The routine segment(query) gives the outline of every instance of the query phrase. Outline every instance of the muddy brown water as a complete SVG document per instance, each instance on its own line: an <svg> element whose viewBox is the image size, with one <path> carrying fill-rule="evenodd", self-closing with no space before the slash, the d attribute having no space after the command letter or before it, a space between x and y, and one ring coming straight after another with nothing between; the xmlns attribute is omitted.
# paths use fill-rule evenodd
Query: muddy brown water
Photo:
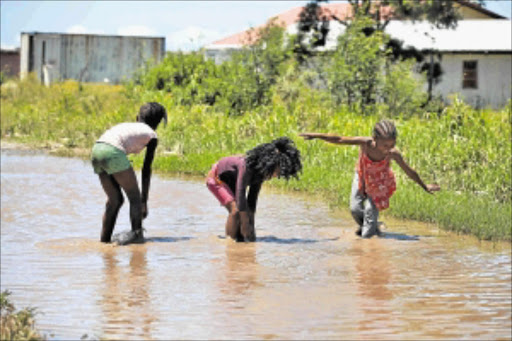
<svg viewBox="0 0 512 341"><path fill-rule="evenodd" d="M36 327L52 339L214 339L511 339L511 250L509 244L492 244L441 232L434 226L388 219L385 237L364 240L355 237L353 223L347 213L330 211L325 202L305 196L296 196L264 188L259 199L256 244L236 243L222 238L225 213L200 179L170 178L154 174L150 195L149 216L144 223L148 240L145 244L120 247L99 243L101 217L105 197L88 161L50 156L39 152L1 150L1 289L12 291L11 299L17 308L37 307ZM121 209L115 233L129 229L128 204Z"/></svg>

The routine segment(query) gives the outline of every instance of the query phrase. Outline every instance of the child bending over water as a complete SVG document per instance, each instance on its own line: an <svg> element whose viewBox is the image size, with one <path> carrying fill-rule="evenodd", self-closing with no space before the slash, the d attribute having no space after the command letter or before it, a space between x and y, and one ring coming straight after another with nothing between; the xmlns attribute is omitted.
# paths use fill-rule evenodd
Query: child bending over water
<svg viewBox="0 0 512 341"><path fill-rule="evenodd" d="M92 150L92 163L94 171L98 175L103 189L107 196L107 200L102 222L101 241L106 243L111 242L112 235L119 210L124 201L121 189L125 192L130 204L130 211L131 231L118 237L117 244L139 243L144 241L142 226L142 219L146 218L148 214L147 202L151 176L151 168L157 144L157 135L155 131L162 119L167 123L167 113L163 106L155 102L150 102L141 106L135 122L115 125L105 132L96 142ZM135 173L128 159L126 154L137 154L141 152L146 147L146 152L142 169L142 194L139 189Z"/></svg>
<svg viewBox="0 0 512 341"><path fill-rule="evenodd" d="M426 191L431 194L441 188L436 184L425 185L418 174L404 160L399 150L395 147L397 136L397 131L394 123L388 120L384 120L377 123L374 128L372 137L351 137L317 133L303 133L299 135L308 140L317 138L334 144L355 145L360 146L360 151L353 180L350 205L352 215L359 227L356 233L365 239L381 233L378 227L378 219L379 211L389 207L389 200L396 189L395 177L390 167L390 161L393 160L403 169L406 174Z"/></svg>
<svg viewBox="0 0 512 341"><path fill-rule="evenodd" d="M207 176L206 183L208 188L222 205L226 208L229 214L226 223L225 229L226 235L237 241L256 241L254 217L256 210L257 199L263 182L274 177L283 177L288 180L292 175L297 178L297 174L302 168L299 151L294 145L293 141L286 137L281 137L269 143L262 144L249 151L245 155L224 157L214 164ZM249 190L246 197L247 186Z"/></svg>

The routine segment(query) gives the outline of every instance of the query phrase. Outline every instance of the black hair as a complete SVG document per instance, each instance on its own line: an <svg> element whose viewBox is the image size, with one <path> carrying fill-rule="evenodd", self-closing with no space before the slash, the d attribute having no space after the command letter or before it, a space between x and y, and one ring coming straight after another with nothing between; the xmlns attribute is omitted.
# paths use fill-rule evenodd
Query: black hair
<svg viewBox="0 0 512 341"><path fill-rule="evenodd" d="M395 126L393 122L389 120L381 120L381 121L377 123L374 127L373 132L373 137L375 138L396 139L398 134Z"/></svg>
<svg viewBox="0 0 512 341"><path fill-rule="evenodd" d="M139 121L147 124L154 129L156 128L163 118L165 125L167 122L167 113L165 108L160 104L156 102L150 102L143 104L140 108L138 116Z"/></svg>
<svg viewBox="0 0 512 341"><path fill-rule="evenodd" d="M300 157L300 152L295 146L293 141L287 137L281 137L274 140L270 143L264 143L259 145L246 153L246 164L248 168L255 172L256 177L263 179L261 180L269 179L274 173L277 167L279 167L279 171L278 178L283 177L288 180L291 176L298 178L298 173L302 168Z"/></svg>

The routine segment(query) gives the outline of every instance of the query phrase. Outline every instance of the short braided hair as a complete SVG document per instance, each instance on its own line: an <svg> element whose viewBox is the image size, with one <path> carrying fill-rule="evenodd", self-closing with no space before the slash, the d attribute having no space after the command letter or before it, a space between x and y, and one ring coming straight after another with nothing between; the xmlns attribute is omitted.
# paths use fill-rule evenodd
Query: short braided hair
<svg viewBox="0 0 512 341"><path fill-rule="evenodd" d="M375 124L373 131L373 137L375 138L396 139L398 134L395 125L392 121L388 120L382 120Z"/></svg>

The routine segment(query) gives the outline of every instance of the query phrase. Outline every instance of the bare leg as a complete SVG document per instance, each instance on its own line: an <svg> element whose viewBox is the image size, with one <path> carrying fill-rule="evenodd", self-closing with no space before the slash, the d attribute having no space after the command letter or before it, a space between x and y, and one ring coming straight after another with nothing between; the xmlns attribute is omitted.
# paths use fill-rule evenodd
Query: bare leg
<svg viewBox="0 0 512 341"><path fill-rule="evenodd" d="M141 196L134 170L130 167L129 169L113 174L114 178L127 195L130 205L130 219L131 223L132 231L137 231L142 229L142 211Z"/></svg>
<svg viewBox="0 0 512 341"><path fill-rule="evenodd" d="M229 213L226 223L225 231L227 236L229 236L233 239L237 241L243 241L244 239L241 233L240 220L235 201L232 201L225 205L225 206Z"/></svg>
<svg viewBox="0 0 512 341"><path fill-rule="evenodd" d="M118 213L124 201L124 199L119 185L112 176L107 174L106 172L99 173L99 178L104 191L107 196L107 200L103 217L102 224L102 229L100 238L101 242L105 242L107 243L111 241L111 237L113 232Z"/></svg>

